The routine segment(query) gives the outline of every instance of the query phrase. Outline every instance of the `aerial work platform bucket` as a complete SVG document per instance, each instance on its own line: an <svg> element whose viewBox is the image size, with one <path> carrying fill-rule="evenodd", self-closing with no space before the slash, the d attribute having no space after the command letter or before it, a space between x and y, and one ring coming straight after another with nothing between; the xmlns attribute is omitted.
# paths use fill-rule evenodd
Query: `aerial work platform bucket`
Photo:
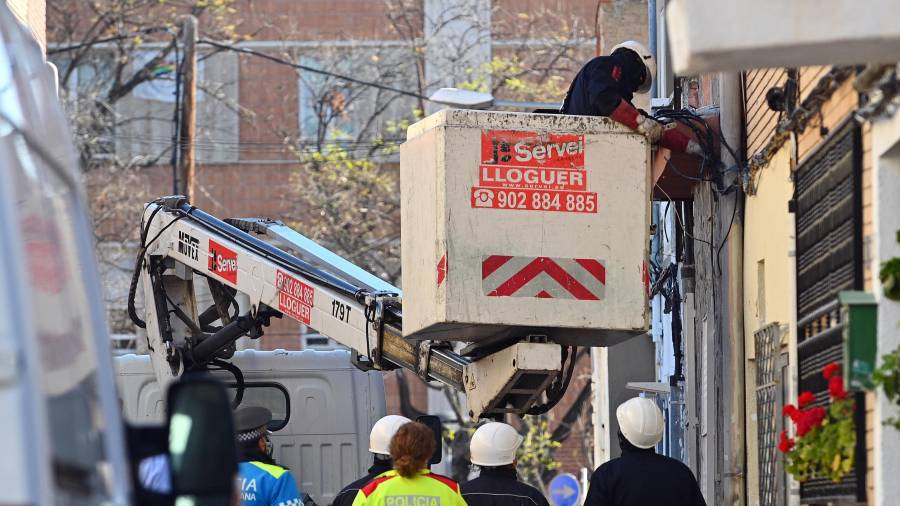
<svg viewBox="0 0 900 506"><path fill-rule="evenodd" d="M446 109L410 126L401 151L403 336L415 339L474 341L541 335L563 344L606 346L649 330L647 257L650 225L650 145L646 138L606 118L477 111Z"/></svg>

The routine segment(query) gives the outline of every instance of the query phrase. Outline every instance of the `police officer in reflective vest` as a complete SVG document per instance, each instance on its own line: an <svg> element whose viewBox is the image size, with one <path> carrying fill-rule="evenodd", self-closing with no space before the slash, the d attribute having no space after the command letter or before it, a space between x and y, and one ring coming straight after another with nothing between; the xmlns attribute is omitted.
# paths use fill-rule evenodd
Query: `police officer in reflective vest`
<svg viewBox="0 0 900 506"><path fill-rule="evenodd" d="M249 407L236 411L235 420L236 440L242 452L241 462L239 468L240 497L244 506L305 506L291 472L275 463L272 457L272 446L268 436L268 425L272 419L272 414L268 409L261 407Z"/></svg>
<svg viewBox="0 0 900 506"><path fill-rule="evenodd" d="M636 108L631 102L635 93L647 93L656 75L656 62L652 54L641 43L634 41L625 41L615 46L610 55L595 57L583 66L571 83L560 112L573 115L605 116L634 130L647 135L652 143L657 143L674 151L702 155L702 150L697 142L675 128L664 128L664 125Z"/></svg>
<svg viewBox="0 0 900 506"><path fill-rule="evenodd" d="M391 440L389 447L394 469L383 474L360 489L352 506L466 506L457 483L449 478L433 473L428 469L427 464L435 448L434 433L426 426L417 422L410 422L401 426Z"/></svg>
<svg viewBox="0 0 900 506"><path fill-rule="evenodd" d="M541 492L529 485L518 481L516 470L516 453L524 438L512 427L504 423L490 422L477 428L470 441L470 459L473 464L480 467L480 476L462 485L462 495L469 506L549 506L548 502Z"/></svg>
<svg viewBox="0 0 900 506"><path fill-rule="evenodd" d="M617 408L616 415L620 427L619 438L622 455L603 464L592 474L584 506L706 506L698 485L690 469L679 461L656 453L653 448L661 440L664 428L663 414L651 399L637 397L626 401Z"/></svg>
<svg viewBox="0 0 900 506"><path fill-rule="evenodd" d="M335 497L331 506L352 506L358 492L361 488L380 475L393 469L393 463L391 459L389 445L393 436L400 427L412 421L404 416L396 415L388 415L378 420L374 425L370 433L369 444L369 450L374 456L374 461L366 475L344 487Z"/></svg>

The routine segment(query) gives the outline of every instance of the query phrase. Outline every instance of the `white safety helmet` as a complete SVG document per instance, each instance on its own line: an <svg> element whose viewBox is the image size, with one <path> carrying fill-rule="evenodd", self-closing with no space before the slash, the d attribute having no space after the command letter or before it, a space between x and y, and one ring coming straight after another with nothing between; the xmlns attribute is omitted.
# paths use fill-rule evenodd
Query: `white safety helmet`
<svg viewBox="0 0 900 506"><path fill-rule="evenodd" d="M620 429L625 438L634 446L643 449L647 449L656 445L662 438L664 427L663 415L655 402L646 398L636 397L626 401L617 407L616 414Z"/></svg>
<svg viewBox="0 0 900 506"><path fill-rule="evenodd" d="M470 457L473 464L486 467L494 467L512 464L516 458L516 452L524 439L514 428L507 424L498 422L489 422L477 428L470 442Z"/></svg>
<svg viewBox="0 0 900 506"><path fill-rule="evenodd" d="M646 93L650 90L652 83L656 78L657 68L656 61L652 53L642 44L636 41L630 40L619 43L613 48L610 54L621 48L624 48L632 51L638 55L646 67L646 72L644 80L637 90L638 93Z"/></svg>
<svg viewBox="0 0 900 506"><path fill-rule="evenodd" d="M369 452L382 455L391 455L389 450L391 439L400 427L405 424L412 421L404 416L396 415L387 415L376 422L371 430L370 435Z"/></svg>

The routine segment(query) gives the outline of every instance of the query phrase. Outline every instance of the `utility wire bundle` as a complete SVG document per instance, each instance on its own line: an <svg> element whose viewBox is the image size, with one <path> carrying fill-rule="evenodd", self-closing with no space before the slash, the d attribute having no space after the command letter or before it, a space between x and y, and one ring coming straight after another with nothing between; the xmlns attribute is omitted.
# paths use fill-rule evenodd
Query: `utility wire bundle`
<svg viewBox="0 0 900 506"><path fill-rule="evenodd" d="M727 172L738 171L742 175L746 167L741 161L736 150L728 143L721 131L716 135L715 130L711 128L706 119L690 110L684 109L680 110L658 110L653 118L662 123L673 121L686 126L693 132L694 138L704 152L697 178L686 174L669 161L669 164L677 174L689 180L713 183L712 189L720 194L727 194L738 188L741 182L740 176L735 182L725 186L722 178ZM727 150L735 162L734 166L726 168L724 164L717 155L716 140ZM714 168L712 172L708 171L710 166Z"/></svg>

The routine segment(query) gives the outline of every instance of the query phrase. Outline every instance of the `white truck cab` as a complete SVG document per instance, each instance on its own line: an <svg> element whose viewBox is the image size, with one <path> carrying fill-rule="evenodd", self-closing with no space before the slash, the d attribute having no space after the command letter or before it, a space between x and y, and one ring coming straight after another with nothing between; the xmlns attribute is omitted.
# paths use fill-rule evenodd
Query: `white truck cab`
<svg viewBox="0 0 900 506"><path fill-rule="evenodd" d="M227 371L216 371L212 374L226 384L232 401L240 394L240 407L263 406L273 412L273 420L270 426L274 460L291 470L301 491L311 496L318 505L327 506L345 485L365 475L367 467L372 463L372 456L368 451L368 436L372 425L386 413L383 376L377 371L363 372L351 364L349 350L324 351L265 351L245 350L235 353L230 362L242 371L243 389ZM163 393L155 376L149 355L127 355L114 358L119 389L127 421L134 424L158 423L163 421L165 412Z"/></svg>

